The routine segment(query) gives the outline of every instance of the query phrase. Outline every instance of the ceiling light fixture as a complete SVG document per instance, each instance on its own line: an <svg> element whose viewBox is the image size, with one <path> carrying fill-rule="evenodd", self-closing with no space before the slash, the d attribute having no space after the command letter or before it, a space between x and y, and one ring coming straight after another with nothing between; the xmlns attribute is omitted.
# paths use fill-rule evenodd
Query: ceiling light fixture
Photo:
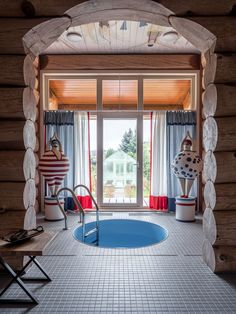
<svg viewBox="0 0 236 314"><path fill-rule="evenodd" d="M164 41L170 42L175 41L179 38L179 34L177 32L173 31L168 31L170 32L164 33L162 37L166 40Z"/></svg>
<svg viewBox="0 0 236 314"><path fill-rule="evenodd" d="M66 34L67 39L72 42L78 42L82 40L82 35L79 33L74 31L72 32L73 31L69 32Z"/></svg>

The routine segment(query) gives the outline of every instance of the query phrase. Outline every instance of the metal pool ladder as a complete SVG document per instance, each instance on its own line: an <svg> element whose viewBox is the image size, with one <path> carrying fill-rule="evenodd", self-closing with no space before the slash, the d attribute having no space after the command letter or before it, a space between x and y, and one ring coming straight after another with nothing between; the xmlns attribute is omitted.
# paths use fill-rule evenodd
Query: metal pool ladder
<svg viewBox="0 0 236 314"><path fill-rule="evenodd" d="M74 202L79 210L80 214L80 221L78 221L82 223L82 240L84 244L86 238L91 235L95 233L96 233L96 241L92 242L97 244L98 246L99 240L99 208L92 194L87 186L80 184L76 186L75 186L72 191L70 188L65 187L60 189L57 194L56 196L58 205L64 217L65 222L65 226L62 230L68 230L67 217L67 216L63 208L60 203L59 194L60 196L61 192L66 191L70 192L74 201ZM91 199L96 209L96 223L95 228L86 232L85 227L85 212L80 202L77 198L75 194L75 192L77 188L84 188L87 192Z"/></svg>

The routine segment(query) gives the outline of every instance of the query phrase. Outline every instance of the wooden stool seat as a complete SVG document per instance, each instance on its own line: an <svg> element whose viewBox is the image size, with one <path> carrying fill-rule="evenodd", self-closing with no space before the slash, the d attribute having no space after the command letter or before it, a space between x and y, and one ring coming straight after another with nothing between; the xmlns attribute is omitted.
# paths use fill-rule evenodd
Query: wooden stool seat
<svg viewBox="0 0 236 314"><path fill-rule="evenodd" d="M14 245L0 240L0 263L2 266L12 278L12 279L7 285L0 293L0 297L8 290L13 283L17 283L22 289L28 295L30 299L4 299L0 298L0 304L13 303L29 303L38 304L38 300L28 289L23 281L51 281L50 277L47 274L43 268L40 264L36 259L36 256L42 256L46 248L56 235L54 234L43 232L37 236L23 243ZM4 256L16 256L14 257L28 256L29 260L23 268L17 273L13 270L9 264L4 260ZM39 270L44 274L45 278L37 278L33 277L27 278L23 278L21 277L26 269L33 262Z"/></svg>

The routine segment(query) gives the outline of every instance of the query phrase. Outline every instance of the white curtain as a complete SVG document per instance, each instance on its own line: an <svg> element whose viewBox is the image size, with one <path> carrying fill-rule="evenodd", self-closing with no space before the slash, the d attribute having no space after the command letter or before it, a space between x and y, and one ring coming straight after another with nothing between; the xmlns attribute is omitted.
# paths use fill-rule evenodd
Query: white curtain
<svg viewBox="0 0 236 314"><path fill-rule="evenodd" d="M74 155L75 165L74 169L75 173L75 180L74 185L82 184L87 186L90 190L90 158L89 135L89 117L87 112L75 112L74 115ZM84 189L79 189L75 192L82 196L86 195Z"/></svg>
<svg viewBox="0 0 236 314"><path fill-rule="evenodd" d="M152 153L151 176L151 195L156 196L167 196L167 157L166 150L167 152L166 141L166 111L157 111L153 112L152 119Z"/></svg>

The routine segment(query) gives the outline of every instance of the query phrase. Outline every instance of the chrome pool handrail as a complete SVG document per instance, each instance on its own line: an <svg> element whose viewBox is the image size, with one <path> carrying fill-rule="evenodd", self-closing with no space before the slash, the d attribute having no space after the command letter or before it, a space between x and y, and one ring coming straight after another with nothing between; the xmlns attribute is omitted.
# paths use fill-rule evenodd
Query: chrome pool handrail
<svg viewBox="0 0 236 314"><path fill-rule="evenodd" d="M60 201L59 196L62 191L69 191L71 193L72 197L80 212L80 217L83 227L84 225L84 214L85 216L83 209L74 192L74 191L69 188L65 187L58 190L56 197L58 205L64 217L65 223L65 228L64 226L63 230L68 230L67 217L65 211L61 205Z"/></svg>
<svg viewBox="0 0 236 314"><path fill-rule="evenodd" d="M93 204L95 205L96 211L96 225L97 239L97 243L98 245L99 237L99 208L96 201L95 200L91 192L87 186L82 184L77 184L73 189L74 194L77 188L84 188L87 192L89 196L92 200ZM85 217L83 217L82 224L82 234L83 242L84 242L86 234L85 233ZM81 203L80 205L82 209L83 215L84 213L83 209L81 205Z"/></svg>

